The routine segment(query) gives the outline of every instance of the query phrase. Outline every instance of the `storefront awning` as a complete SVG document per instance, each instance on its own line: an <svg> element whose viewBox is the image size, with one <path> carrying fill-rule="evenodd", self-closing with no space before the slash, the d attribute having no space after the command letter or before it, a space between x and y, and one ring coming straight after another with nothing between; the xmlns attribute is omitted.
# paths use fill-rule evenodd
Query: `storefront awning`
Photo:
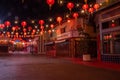
<svg viewBox="0 0 120 80"><path fill-rule="evenodd" d="M58 40L54 42L56 43L61 43L67 41L65 39L63 40Z"/></svg>

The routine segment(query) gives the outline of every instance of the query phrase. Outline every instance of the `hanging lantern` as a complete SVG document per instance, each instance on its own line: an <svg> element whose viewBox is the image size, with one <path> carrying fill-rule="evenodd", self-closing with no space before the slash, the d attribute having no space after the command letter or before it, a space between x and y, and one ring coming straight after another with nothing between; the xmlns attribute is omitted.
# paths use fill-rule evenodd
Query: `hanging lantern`
<svg viewBox="0 0 120 80"><path fill-rule="evenodd" d="M11 25L10 21L5 21L5 26L9 27Z"/></svg>
<svg viewBox="0 0 120 80"><path fill-rule="evenodd" d="M36 33L32 32L31 35L34 35Z"/></svg>
<svg viewBox="0 0 120 80"><path fill-rule="evenodd" d="M44 31L42 31L41 30L40 35L43 35Z"/></svg>
<svg viewBox="0 0 120 80"><path fill-rule="evenodd" d="M10 34L6 35L10 38Z"/></svg>
<svg viewBox="0 0 120 80"><path fill-rule="evenodd" d="M14 32L16 29L16 27L13 26L12 29Z"/></svg>
<svg viewBox="0 0 120 80"><path fill-rule="evenodd" d="M23 30L23 32L26 32L27 31L25 27Z"/></svg>
<svg viewBox="0 0 120 80"><path fill-rule="evenodd" d="M73 12L73 16L76 20L78 16L78 13L76 11L74 14Z"/></svg>
<svg viewBox="0 0 120 80"><path fill-rule="evenodd" d="M39 23L41 26L45 23L44 20L39 20Z"/></svg>
<svg viewBox="0 0 120 80"><path fill-rule="evenodd" d="M47 4L49 5L49 9L51 9L52 5L56 2L53 0L47 0Z"/></svg>
<svg viewBox="0 0 120 80"><path fill-rule="evenodd" d="M28 31L31 31L32 29L32 27L30 25L28 28Z"/></svg>
<svg viewBox="0 0 120 80"><path fill-rule="evenodd" d="M88 11L91 13L93 13L94 10L91 6L91 9L90 7Z"/></svg>
<svg viewBox="0 0 120 80"><path fill-rule="evenodd" d="M113 23L112 22L111 27L115 27L115 23Z"/></svg>
<svg viewBox="0 0 120 80"><path fill-rule="evenodd" d="M1 36L4 37L4 34L2 32Z"/></svg>
<svg viewBox="0 0 120 80"><path fill-rule="evenodd" d="M25 33L24 31L24 38L27 34L26 31Z"/></svg>
<svg viewBox="0 0 120 80"><path fill-rule="evenodd" d="M32 32L35 33L36 31L34 28Z"/></svg>
<svg viewBox="0 0 120 80"><path fill-rule="evenodd" d="M61 17L57 17L57 22L60 24L62 20L62 18Z"/></svg>
<svg viewBox="0 0 120 80"><path fill-rule="evenodd" d="M8 35L11 33L9 32L5 33Z"/></svg>
<svg viewBox="0 0 120 80"><path fill-rule="evenodd" d="M6 26L4 24L0 24L0 29L2 29Z"/></svg>
<svg viewBox="0 0 120 80"><path fill-rule="evenodd" d="M0 30L2 28L0 23Z"/></svg>
<svg viewBox="0 0 120 80"><path fill-rule="evenodd" d="M94 6L93 6L95 10L98 10L100 6L100 5L96 3Z"/></svg>
<svg viewBox="0 0 120 80"><path fill-rule="evenodd" d="M18 32L15 33L18 37L19 33Z"/></svg>
<svg viewBox="0 0 120 80"><path fill-rule="evenodd" d="M24 27L28 24L26 23L28 22L24 21L20 23L22 24L21 25Z"/></svg>
<svg viewBox="0 0 120 80"><path fill-rule="evenodd" d="M7 34L7 37L10 37L10 32L5 33Z"/></svg>
<svg viewBox="0 0 120 80"><path fill-rule="evenodd" d="M84 4L82 7L86 12L89 7L88 6L88 5L89 4Z"/></svg>
<svg viewBox="0 0 120 80"><path fill-rule="evenodd" d="M70 23L71 21L72 20L68 19L67 22Z"/></svg>
<svg viewBox="0 0 120 80"><path fill-rule="evenodd" d="M16 36L17 35L20 33L16 32Z"/></svg>
<svg viewBox="0 0 120 80"><path fill-rule="evenodd" d="M52 23L50 26L53 30L54 26Z"/></svg>
<svg viewBox="0 0 120 80"><path fill-rule="evenodd" d="M43 30L44 28L44 26L39 27Z"/></svg>
<svg viewBox="0 0 120 80"><path fill-rule="evenodd" d="M49 35L51 32L51 30L48 30Z"/></svg>
<svg viewBox="0 0 120 80"><path fill-rule="evenodd" d="M74 6L75 5L71 2L70 1L67 5L67 8L71 11Z"/></svg>
<svg viewBox="0 0 120 80"><path fill-rule="evenodd" d="M16 30L18 30L20 28L17 26L15 26Z"/></svg>

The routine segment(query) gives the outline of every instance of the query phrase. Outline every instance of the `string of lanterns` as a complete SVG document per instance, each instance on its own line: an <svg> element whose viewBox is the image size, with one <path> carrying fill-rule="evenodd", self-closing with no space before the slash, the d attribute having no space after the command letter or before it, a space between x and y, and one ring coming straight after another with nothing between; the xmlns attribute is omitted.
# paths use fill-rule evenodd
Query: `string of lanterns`
<svg viewBox="0 0 120 80"><path fill-rule="evenodd" d="M45 21L43 20L39 20L38 23L40 26L38 29L39 30L37 30L31 26L27 26L27 22L26 21L22 21L21 24L22 28L19 26L14 26L11 28L12 32L12 33L8 31L7 32L3 32L4 30L2 29L7 28L9 28L11 25L10 21L5 21L4 24L0 24L0 34L4 35L2 34L6 33L9 38L11 34L12 35L15 34L15 36L20 37L17 35L20 35L19 31L22 29L23 32L20 33L23 34L25 36L27 36L28 33L29 35L31 31L31 35L35 35L38 31L41 31L42 34L45 30L43 29L45 29L44 24L45 26ZM93 10L97 11L100 7L100 5L96 3L97 4L91 5L90 6L87 4L87 0L84 0L85 4L83 4L82 9L87 12L92 13L95 11ZM75 6L73 2L68 2L66 6L70 12L70 14L73 14L73 16L76 20L79 16L79 13L77 12L71 13L71 12L74 7ZM55 2L55 0L46 0L46 3L49 5L50 11ZM59 17L56 18L56 21L59 23L57 24L61 24L61 23L63 19L63 18L59 16ZM56 26L53 24L54 23L50 24L50 28L52 29ZM51 33L51 31L49 28L48 32Z"/></svg>
<svg viewBox="0 0 120 80"><path fill-rule="evenodd" d="M52 5L56 2L53 0L48 0L46 1L49 6L49 9L51 9Z"/></svg>

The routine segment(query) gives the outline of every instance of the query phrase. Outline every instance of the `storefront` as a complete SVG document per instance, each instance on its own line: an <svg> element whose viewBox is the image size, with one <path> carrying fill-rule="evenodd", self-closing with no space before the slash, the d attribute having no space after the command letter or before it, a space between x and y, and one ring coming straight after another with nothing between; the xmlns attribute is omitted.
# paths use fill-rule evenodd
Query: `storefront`
<svg viewBox="0 0 120 80"><path fill-rule="evenodd" d="M98 34L98 47L97 51L98 51L99 60L104 61L118 63L120 63L120 4L119 6L120 2L120 1L117 2L112 4L100 10L96 13L96 16L95 21L98 21L96 22L96 26L97 26L99 30L97 31L99 31Z"/></svg>
<svg viewBox="0 0 120 80"><path fill-rule="evenodd" d="M9 43L9 39L7 38L2 38L4 37L1 38L0 36L0 55L8 54Z"/></svg>
<svg viewBox="0 0 120 80"><path fill-rule="evenodd" d="M46 55L52 57L56 57L56 51L54 42L47 42L46 44L45 42L46 54Z"/></svg>
<svg viewBox="0 0 120 80"><path fill-rule="evenodd" d="M47 56L63 57L71 57L82 58L83 54L83 53L82 51L85 46L86 43L88 47L87 47L88 49L84 52L86 52L92 56L90 57L95 57L93 58L97 57L96 54L96 39L87 41L84 40L82 36L80 37L77 33L77 31L72 32L74 31L70 32L68 32L61 34L57 36L57 40L53 41L54 42L49 42L45 44L46 48L46 52Z"/></svg>
<svg viewBox="0 0 120 80"><path fill-rule="evenodd" d="M70 41L65 39L66 40L61 40L55 41L56 52L56 56L59 56L66 57L70 56L69 52L70 48L69 50L70 45L69 47L70 43Z"/></svg>

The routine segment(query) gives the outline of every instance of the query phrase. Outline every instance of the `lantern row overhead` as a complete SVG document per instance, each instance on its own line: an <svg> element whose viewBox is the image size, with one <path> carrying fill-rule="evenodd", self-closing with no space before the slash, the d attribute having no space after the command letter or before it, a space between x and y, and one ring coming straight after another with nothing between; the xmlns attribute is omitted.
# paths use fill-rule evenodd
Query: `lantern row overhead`
<svg viewBox="0 0 120 80"><path fill-rule="evenodd" d="M99 9L100 5L98 4L90 5L90 7L87 3L87 0L85 0L85 3L82 7L82 9L86 12L92 13L97 10ZM30 31L34 28L30 26L26 29L25 27L27 26L27 22L26 21L22 21L21 24L21 25L23 28L23 32L26 32L28 28L29 32ZM5 23L4 24L0 24L0 29L3 29L5 27L9 27L11 25L10 21L5 21ZM68 2L66 6L68 8L70 12L71 15L71 12L74 7L74 3L70 2ZM43 32L45 27L44 28L45 20L39 20L38 22L40 26L41 31ZM55 0L48 0L46 1L49 6L50 11L52 7L53 4L54 6ZM56 21L60 24L62 22L63 18L59 16L56 18ZM74 12L73 15L74 18L77 18L79 16L78 12ZM18 30L19 27L17 26L13 26L12 29L13 31ZM54 24L52 23L51 22L50 26L53 30L54 27ZM35 28L32 32L33 35L36 31Z"/></svg>

